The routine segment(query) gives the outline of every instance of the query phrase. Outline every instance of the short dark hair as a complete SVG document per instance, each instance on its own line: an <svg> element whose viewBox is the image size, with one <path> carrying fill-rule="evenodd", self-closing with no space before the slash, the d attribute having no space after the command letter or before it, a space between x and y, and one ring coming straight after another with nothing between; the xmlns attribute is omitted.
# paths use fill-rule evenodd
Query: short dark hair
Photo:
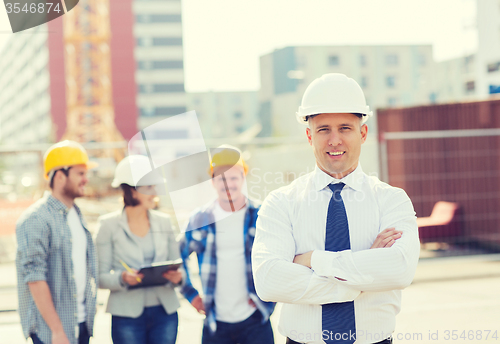
<svg viewBox="0 0 500 344"><path fill-rule="evenodd" d="M62 171L65 175L67 178L69 175L69 171L71 167L71 166L67 168L62 168L55 171L54 172L52 175L51 179L50 177L50 181L49 185L50 189L53 189L54 180L55 176L58 171Z"/></svg>
<svg viewBox="0 0 500 344"><path fill-rule="evenodd" d="M134 198L132 193L132 189L136 189L135 188L127 184L121 184L120 186L123 191L123 198L125 206L136 206L140 204L140 202L136 199Z"/></svg>

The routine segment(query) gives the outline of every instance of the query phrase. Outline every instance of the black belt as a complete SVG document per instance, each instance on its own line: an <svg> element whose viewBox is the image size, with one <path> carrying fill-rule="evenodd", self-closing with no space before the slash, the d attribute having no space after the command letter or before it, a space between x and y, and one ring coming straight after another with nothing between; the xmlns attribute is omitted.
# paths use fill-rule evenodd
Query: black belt
<svg viewBox="0 0 500 344"><path fill-rule="evenodd" d="M377 342L372 344L392 344L392 338ZM295 341L287 337L286 344L304 344Z"/></svg>

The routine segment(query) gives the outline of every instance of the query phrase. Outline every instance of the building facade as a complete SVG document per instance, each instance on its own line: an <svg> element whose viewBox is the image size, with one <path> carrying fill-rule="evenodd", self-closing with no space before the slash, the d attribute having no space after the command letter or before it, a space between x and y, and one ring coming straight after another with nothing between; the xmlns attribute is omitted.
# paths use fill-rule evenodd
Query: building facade
<svg viewBox="0 0 500 344"><path fill-rule="evenodd" d="M135 20L133 32L135 40L134 54L136 62L135 78L137 85L137 104L139 116L138 127L141 129L170 116L186 112L186 97L184 85L184 74L181 0L133 0L133 11Z"/></svg>
<svg viewBox="0 0 500 344"><path fill-rule="evenodd" d="M316 78L326 73L343 73L356 80L363 89L368 105L373 109L384 107L404 106L429 103L432 97L431 87L433 66L432 45L399 45L397 46L316 46L288 47L276 50L269 54L262 56L260 60L261 72L261 89L259 94L260 108L259 116L263 122L263 127L271 127L270 134L278 136L298 135L302 133L299 126L289 120L296 112L306 87Z"/></svg>
<svg viewBox="0 0 500 344"><path fill-rule="evenodd" d="M478 84L476 68L476 63L477 55L467 55L469 56L460 57L436 63L433 77L430 103L446 103L472 100L478 98Z"/></svg>
<svg viewBox="0 0 500 344"><path fill-rule="evenodd" d="M109 0L110 9L109 16L111 32L110 44L112 101L114 108L116 126L124 138L128 140L141 129L169 116L184 113L186 109L186 97L184 89L184 71L183 56L181 0ZM45 24L13 36L5 46L0 57L0 143L5 144L26 144L44 142L53 142L61 139L66 130L66 116L67 110L66 95L67 81L66 77L63 29L63 16Z"/></svg>
<svg viewBox="0 0 500 344"><path fill-rule="evenodd" d="M500 0L477 0L477 18L476 16L478 39L478 44L476 64L477 72L477 93L479 97L484 98L492 94L500 93L500 33L499 29L500 21Z"/></svg>
<svg viewBox="0 0 500 344"><path fill-rule="evenodd" d="M15 35L16 39L11 39L7 44L0 58L0 144L20 144L49 142L54 137L52 120L49 115L51 107L50 95L49 52L46 42L48 37L46 25L32 29L32 34L23 34Z"/></svg>
<svg viewBox="0 0 500 344"><path fill-rule="evenodd" d="M258 114L258 91L241 91L239 92L191 92L187 93L187 105L189 110L195 110L200 123L201 129L205 138L211 138L234 137L239 135L259 123Z"/></svg>

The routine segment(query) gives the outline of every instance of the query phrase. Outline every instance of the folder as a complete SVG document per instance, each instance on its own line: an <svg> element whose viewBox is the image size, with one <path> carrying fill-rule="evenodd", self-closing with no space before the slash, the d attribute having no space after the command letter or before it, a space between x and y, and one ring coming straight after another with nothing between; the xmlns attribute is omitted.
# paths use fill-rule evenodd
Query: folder
<svg viewBox="0 0 500 344"><path fill-rule="evenodd" d="M164 272L171 270L177 270L182 264L182 259L180 258L175 260L169 261L157 262L152 264L148 266L143 267L137 272L144 275L142 282L134 286L129 286L129 289L133 289L163 285L169 281L162 276Z"/></svg>

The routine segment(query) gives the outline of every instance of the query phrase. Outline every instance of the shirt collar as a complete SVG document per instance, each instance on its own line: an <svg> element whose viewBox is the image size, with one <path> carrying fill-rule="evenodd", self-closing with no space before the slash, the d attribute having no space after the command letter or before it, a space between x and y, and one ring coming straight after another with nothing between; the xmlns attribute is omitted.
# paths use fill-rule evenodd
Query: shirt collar
<svg viewBox="0 0 500 344"><path fill-rule="evenodd" d="M54 197L51 193L47 192L44 195L44 197L47 197L47 201L49 205L55 209L55 211L56 211L62 214L65 213L67 214L70 210L72 208L69 208L63 203L58 199ZM80 209L74 202L73 207L80 218L82 218L82 215Z"/></svg>
<svg viewBox="0 0 500 344"><path fill-rule="evenodd" d="M355 170L343 178L341 179L337 179L329 175L323 171L316 165L313 178L314 184L314 190L318 191L322 190L330 184L333 184L341 182L358 192L361 188L363 173L363 171L359 163Z"/></svg>
<svg viewBox="0 0 500 344"><path fill-rule="evenodd" d="M52 206L55 210L60 212L61 211L68 212L69 210L66 206L66 205L52 195L50 193L48 196L48 201L47 199L48 204Z"/></svg>

